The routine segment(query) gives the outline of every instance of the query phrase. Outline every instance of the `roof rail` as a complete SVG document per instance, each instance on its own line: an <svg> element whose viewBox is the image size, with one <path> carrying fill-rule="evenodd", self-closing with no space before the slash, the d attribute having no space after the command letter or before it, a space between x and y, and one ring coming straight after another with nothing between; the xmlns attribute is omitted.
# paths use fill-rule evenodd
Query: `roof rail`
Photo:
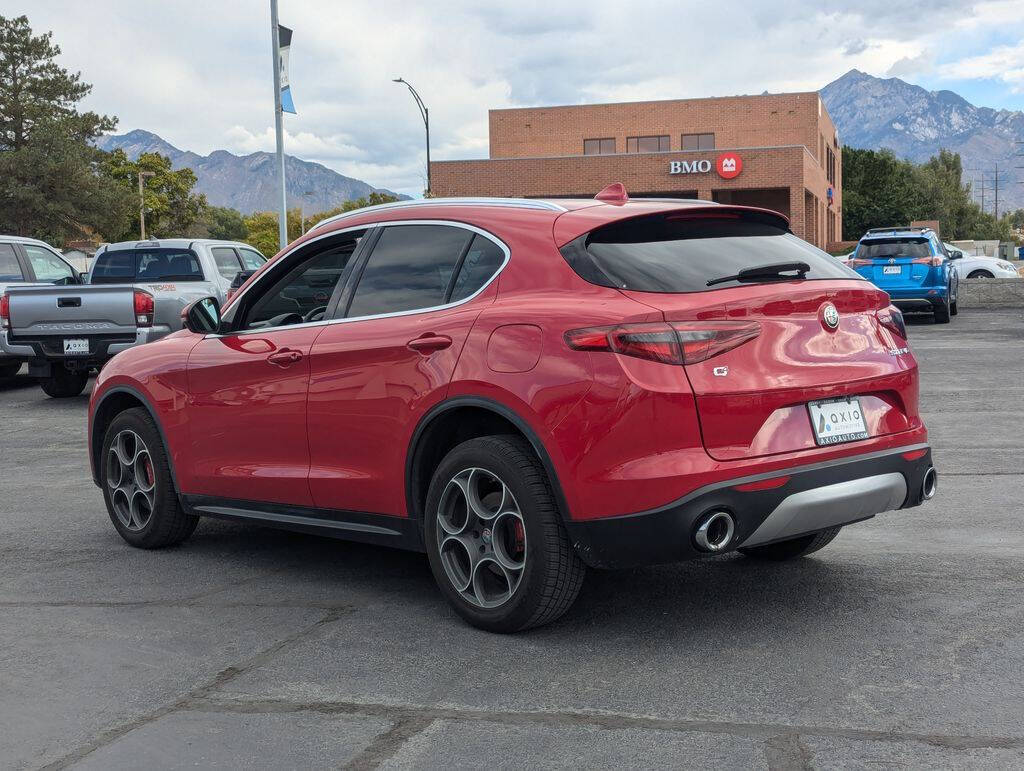
<svg viewBox="0 0 1024 771"><path fill-rule="evenodd" d="M431 198L392 202L364 207L339 214L317 222L310 230L315 230L324 225L346 218L363 214L370 211L386 211L395 209L414 208L421 206L493 206L552 211L561 213L567 211L564 207L549 201L537 199L503 198L456 198Z"/></svg>
<svg viewBox="0 0 1024 771"><path fill-rule="evenodd" d="M892 232L899 231L910 231L921 232L934 230L930 227L926 226L895 226L891 227L873 228L867 230L865 234L871 234Z"/></svg>

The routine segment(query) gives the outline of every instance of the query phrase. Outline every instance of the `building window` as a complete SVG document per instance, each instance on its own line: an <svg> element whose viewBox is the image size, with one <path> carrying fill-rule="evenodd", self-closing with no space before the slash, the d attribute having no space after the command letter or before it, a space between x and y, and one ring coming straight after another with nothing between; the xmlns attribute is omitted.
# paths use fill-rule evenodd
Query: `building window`
<svg viewBox="0 0 1024 771"><path fill-rule="evenodd" d="M834 188L836 181L836 156L831 147L826 147L827 162L826 171L828 181Z"/></svg>
<svg viewBox="0 0 1024 771"><path fill-rule="evenodd" d="M666 135L650 136L627 137L627 144L626 153L632 153L663 152L670 150L670 138L667 134Z"/></svg>
<svg viewBox="0 0 1024 771"><path fill-rule="evenodd" d="M615 138L596 138L594 139L584 139L584 155L611 154L616 154Z"/></svg>
<svg viewBox="0 0 1024 771"><path fill-rule="evenodd" d="M701 134L683 134L681 140L681 146L684 151L715 150L715 135L712 133L703 133Z"/></svg>

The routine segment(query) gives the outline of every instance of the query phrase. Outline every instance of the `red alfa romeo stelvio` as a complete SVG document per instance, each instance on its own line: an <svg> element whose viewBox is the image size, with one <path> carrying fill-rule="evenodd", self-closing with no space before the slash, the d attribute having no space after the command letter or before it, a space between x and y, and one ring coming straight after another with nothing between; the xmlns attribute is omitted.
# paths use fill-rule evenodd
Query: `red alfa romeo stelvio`
<svg viewBox="0 0 1024 771"><path fill-rule="evenodd" d="M572 606L588 567L611 568L671 562L735 551L756 559L790 560L823 548L844 526L890 510L917 506L936 492L936 475L918 405L918 370L900 313L873 284L790 232L787 218L772 211L693 200L631 199L617 183L589 200L433 199L383 204L323 220L249 278L221 309L214 298L200 299L183 312L184 329L154 343L126 350L105 364L91 396L89 443L92 471L117 532L133 547L156 548L182 542L206 515L426 552L437 585L460 616L487 631L512 632L551 622Z"/></svg>

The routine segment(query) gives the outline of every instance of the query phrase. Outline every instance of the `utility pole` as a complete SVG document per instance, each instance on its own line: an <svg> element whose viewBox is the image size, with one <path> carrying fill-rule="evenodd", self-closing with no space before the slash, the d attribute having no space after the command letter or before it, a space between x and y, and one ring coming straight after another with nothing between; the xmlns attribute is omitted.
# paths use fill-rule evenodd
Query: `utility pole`
<svg viewBox="0 0 1024 771"><path fill-rule="evenodd" d="M140 170L138 174L139 209L140 223L140 240L146 240L145 221L144 183L142 179L155 176L155 172Z"/></svg>
<svg viewBox="0 0 1024 771"><path fill-rule="evenodd" d="M995 164L994 183L994 195L995 199L994 208L994 215L997 222L999 218L999 168L998 163Z"/></svg>
<svg viewBox="0 0 1024 771"><path fill-rule="evenodd" d="M280 201L279 220L279 246L281 250L288 244L287 225L287 209L285 175L285 163L283 147L283 116L281 92L281 68L278 11L278 0L270 0L271 12L274 102L275 108L276 159L279 175Z"/></svg>

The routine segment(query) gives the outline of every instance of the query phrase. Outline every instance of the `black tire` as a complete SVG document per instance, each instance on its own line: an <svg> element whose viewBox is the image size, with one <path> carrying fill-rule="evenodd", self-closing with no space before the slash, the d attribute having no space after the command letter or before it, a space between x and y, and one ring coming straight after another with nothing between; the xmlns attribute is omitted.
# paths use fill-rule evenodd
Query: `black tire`
<svg viewBox="0 0 1024 771"><path fill-rule="evenodd" d="M984 270L975 270L968 274L967 278L972 279L990 279L994 278L994 275Z"/></svg>
<svg viewBox="0 0 1024 771"><path fill-rule="evenodd" d="M175 545L187 539L198 525L199 517L184 513L175 491L165 449L155 422L144 408L133 408L118 414L109 425L103 440L101 455L99 460L101 485L109 516L116 530L127 543L138 548L152 549ZM117 513L112 498L113 489L108 475L112 473L108 461L114 440L125 430L133 432L142 439L151 460L150 470L153 475L152 493L154 498L149 518L141 528L133 529L122 522Z"/></svg>
<svg viewBox="0 0 1024 771"><path fill-rule="evenodd" d="M72 371L62 367L54 366L53 372L49 378L40 379L40 386L47 395L53 398L68 398L80 395L85 388L89 377L87 372Z"/></svg>
<svg viewBox="0 0 1024 771"><path fill-rule="evenodd" d="M821 549L830 543L840 532L842 526L838 526L795 538L766 545L738 549L743 555L753 558L774 561L784 561L794 559L808 555Z"/></svg>
<svg viewBox="0 0 1024 771"><path fill-rule="evenodd" d="M0 364L0 379L7 379L15 377L20 371L22 366L21 362L16 362L14 363L8 363Z"/></svg>
<svg viewBox="0 0 1024 771"><path fill-rule="evenodd" d="M950 303L948 293L946 297L941 304L934 306L934 319L936 324L945 324L950 323L951 313Z"/></svg>
<svg viewBox="0 0 1024 771"><path fill-rule="evenodd" d="M958 315L958 305L955 299L950 305L950 312L952 316Z"/></svg>
<svg viewBox="0 0 1024 771"><path fill-rule="evenodd" d="M562 524L550 482L544 469L528 442L518 436L500 435L467 440L450 451L435 470L427 495L424 520L424 539L432 572L441 591L458 614L472 625L492 632L511 633L550 623L564 614L574 602L581 588L586 568L576 553ZM442 497L450 482L470 469L481 469L504 484L511 493L526 530L522 537L523 565L517 585L511 589L509 598L497 607L482 607L463 596L446 571L439 548L438 519ZM498 528L495 524L492 539L498 541Z"/></svg>

